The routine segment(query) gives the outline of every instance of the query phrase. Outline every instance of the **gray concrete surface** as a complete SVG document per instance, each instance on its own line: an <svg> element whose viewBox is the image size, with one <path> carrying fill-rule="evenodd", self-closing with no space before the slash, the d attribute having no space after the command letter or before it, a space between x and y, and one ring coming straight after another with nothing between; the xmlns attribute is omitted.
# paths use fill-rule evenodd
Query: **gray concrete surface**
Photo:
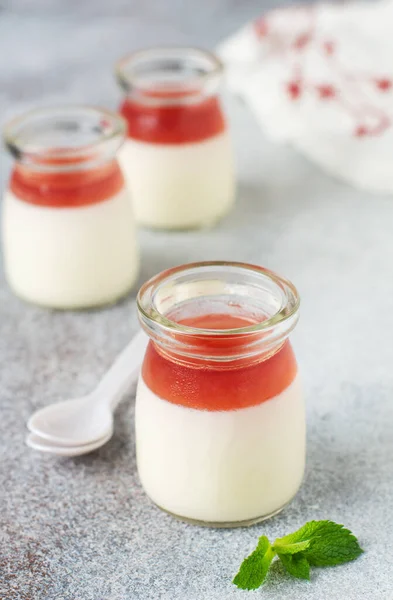
<svg viewBox="0 0 393 600"><path fill-rule="evenodd" d="M13 297L0 275L0 600L238 600L249 597L270 600L389 600L393 599L393 367L393 235L393 198L374 197L351 189L324 175L289 148L274 146L265 140L244 105L231 97L227 103L237 149L239 188L237 207L215 230L174 234L139 232L144 260L139 282L168 266L194 260L228 259L258 262L289 276L298 286L303 297L302 317L293 339L304 379L308 405L308 459L305 483L293 503L279 516L264 524L241 530L209 530L183 524L158 511L143 494L136 474L133 435L133 400L130 395L117 414L115 437L97 453L79 459L58 459L36 453L24 446L25 422L33 410L55 400L89 391L136 328L135 295L107 310L78 313L56 313L29 306ZM95 102L115 107L118 97L110 68L117 57L139 46L164 42L188 42L211 46L272 2L221 0L196 2L147 0L84 1L10 0L0 5L0 104L2 120L33 105L70 101ZM233 588L231 578L262 532L272 538L294 530L309 519L329 518L349 526L357 535L366 552L357 562L333 569L313 570L311 583L294 581L275 568L264 589L250 594ZM5 185L9 163L1 154L2 181Z"/></svg>

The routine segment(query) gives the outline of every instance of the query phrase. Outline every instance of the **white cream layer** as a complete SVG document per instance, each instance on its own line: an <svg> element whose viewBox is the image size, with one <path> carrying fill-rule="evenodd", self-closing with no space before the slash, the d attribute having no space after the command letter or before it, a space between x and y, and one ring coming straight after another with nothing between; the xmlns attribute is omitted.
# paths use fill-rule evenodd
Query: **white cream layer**
<svg viewBox="0 0 393 600"><path fill-rule="evenodd" d="M139 382L136 401L136 437L138 470L143 487L152 500L163 509L182 517L214 523L239 522L266 516L283 507L296 493L302 481L305 463L305 419L304 400L298 375L290 386L277 396L257 406L225 412L202 411L179 406L161 399L150 390L141 378Z"/></svg>
<svg viewBox="0 0 393 600"><path fill-rule="evenodd" d="M119 161L131 193L137 221L147 227L176 229L200 227L214 223L230 209L234 201L235 193L235 182L231 141L228 132L224 133L202 142L183 144L153 144L128 139L119 151Z"/></svg>
<svg viewBox="0 0 393 600"><path fill-rule="evenodd" d="M75 208L56 208L33 205L20 200L10 191L6 192L3 205L3 241L6 278L16 294L31 302L56 308L77 308L98 305L116 300L131 288L136 278L139 264L134 218L128 192L124 189L119 193L103 202Z"/></svg>

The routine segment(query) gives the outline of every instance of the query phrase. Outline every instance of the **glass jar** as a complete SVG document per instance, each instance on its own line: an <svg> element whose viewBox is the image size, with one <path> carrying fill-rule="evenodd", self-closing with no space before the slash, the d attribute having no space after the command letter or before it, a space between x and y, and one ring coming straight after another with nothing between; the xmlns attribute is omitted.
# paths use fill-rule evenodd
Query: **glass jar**
<svg viewBox="0 0 393 600"><path fill-rule="evenodd" d="M160 508L186 521L213 526L235 526L252 524L276 514L293 498L301 485L305 463L305 416L304 401L295 357L288 336L298 321L299 297L295 287L289 281L263 268L242 263L208 262L181 266L161 273L143 285L137 299L140 321L150 340L144 359L136 397L136 442L138 471L145 491Z"/></svg>
<svg viewBox="0 0 393 600"><path fill-rule="evenodd" d="M6 146L16 160L3 203L3 238L5 273L10 286L17 295L36 304L57 308L83 308L114 302L128 292L134 284L138 270L138 254L132 205L115 155L125 138L126 124L122 118L107 110L84 106L65 106L35 110L11 121L5 126L4 139Z"/></svg>
<svg viewBox="0 0 393 600"><path fill-rule="evenodd" d="M232 149L227 125L222 110L218 94L223 68L219 59L209 52L194 48L156 48L137 52L118 62L116 70L117 78L126 95L119 111L128 123L128 137L119 155L121 165L132 194L137 221L143 225L154 228L175 229L197 228L213 224L229 211L234 201L235 189Z"/></svg>

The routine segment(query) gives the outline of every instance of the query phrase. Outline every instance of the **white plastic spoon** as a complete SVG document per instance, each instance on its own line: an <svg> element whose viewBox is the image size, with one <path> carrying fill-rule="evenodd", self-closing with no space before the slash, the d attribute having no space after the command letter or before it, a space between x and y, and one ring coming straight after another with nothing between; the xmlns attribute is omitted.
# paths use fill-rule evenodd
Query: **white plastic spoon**
<svg viewBox="0 0 393 600"><path fill-rule="evenodd" d="M113 412L132 383L136 381L149 337L141 330L120 354L94 391L87 396L50 405L34 413L27 423L28 429L33 433L60 446L81 446L95 443L109 435L113 428Z"/></svg>
<svg viewBox="0 0 393 600"><path fill-rule="evenodd" d="M37 450L62 456L77 456L89 453L97 449L107 443L112 436L113 432L112 430L106 437L100 439L93 443L80 446L60 446L31 433L26 437L26 444L33 449Z"/></svg>

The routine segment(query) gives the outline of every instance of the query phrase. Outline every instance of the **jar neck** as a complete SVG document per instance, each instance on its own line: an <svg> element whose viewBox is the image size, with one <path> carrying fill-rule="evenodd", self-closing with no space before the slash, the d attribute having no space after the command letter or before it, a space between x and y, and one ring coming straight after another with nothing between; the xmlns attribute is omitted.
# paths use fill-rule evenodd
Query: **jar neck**
<svg viewBox="0 0 393 600"><path fill-rule="evenodd" d="M187 106L200 103L209 98L217 95L221 79L223 66L216 56L206 51L195 48L154 48L137 52L119 61L116 66L116 77L121 87L126 94L128 101L135 102L151 107L162 107Z"/></svg>
<svg viewBox="0 0 393 600"><path fill-rule="evenodd" d="M297 292L293 285L266 269L240 263L198 263L166 271L144 285L138 295L138 308L141 323L161 354L172 360L193 366L214 365L220 368L230 368L252 364L267 359L279 350L297 323L299 300Z"/></svg>
<svg viewBox="0 0 393 600"><path fill-rule="evenodd" d="M113 161L117 151L125 139L126 133L126 124L120 116L107 110L92 107L78 106L65 106L32 111L9 122L4 129L4 141L7 148L16 161L22 172L29 173L67 174L77 172L94 170Z"/></svg>
<svg viewBox="0 0 393 600"><path fill-rule="evenodd" d="M203 331L200 335L188 336L186 340L181 334L174 334L169 337L162 331L158 334L156 330L154 332L150 330L149 334L157 350L164 358L176 363L193 368L211 368L223 370L228 370L248 367L267 360L280 351L286 341L286 337L282 337L273 341L269 341L262 336L247 334L233 335L229 333L223 333L213 337L210 332Z"/></svg>

